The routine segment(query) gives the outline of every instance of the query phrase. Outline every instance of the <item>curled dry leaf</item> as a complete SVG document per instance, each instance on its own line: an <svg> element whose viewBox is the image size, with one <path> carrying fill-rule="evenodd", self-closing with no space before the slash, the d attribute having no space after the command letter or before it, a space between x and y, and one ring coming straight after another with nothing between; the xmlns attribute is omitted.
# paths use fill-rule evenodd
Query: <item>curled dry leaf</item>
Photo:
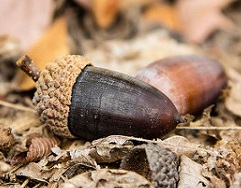
<svg viewBox="0 0 241 188"><path fill-rule="evenodd" d="M68 180L60 186L61 188L74 187L74 188L81 187L89 188L106 187L115 187L134 188L132 187L139 188L143 188L141 187L149 188L153 188L153 187L149 181L147 180L142 176L134 172L122 170L106 169L100 169L102 170L93 171L84 173L76 176Z"/></svg>
<svg viewBox="0 0 241 188"><path fill-rule="evenodd" d="M59 144L60 142L56 137L50 138L44 138L38 134L32 134L28 139L26 142L26 146L28 149L28 151L19 153L12 158L11 163L12 165L23 164L33 161L37 161L41 159L41 158L50 154L51 152L51 148Z"/></svg>
<svg viewBox="0 0 241 188"><path fill-rule="evenodd" d="M1 132L0 141L0 151L7 152L8 152L13 145L15 141L14 138L13 134L11 133L11 129L7 129L0 127L0 134ZM0 126L2 126L1 124Z"/></svg>

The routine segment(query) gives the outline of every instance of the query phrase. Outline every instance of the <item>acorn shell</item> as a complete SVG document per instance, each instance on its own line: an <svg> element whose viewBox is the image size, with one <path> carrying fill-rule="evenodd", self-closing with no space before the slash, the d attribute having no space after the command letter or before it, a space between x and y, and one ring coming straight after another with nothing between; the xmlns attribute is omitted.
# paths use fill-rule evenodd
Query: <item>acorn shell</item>
<svg viewBox="0 0 241 188"><path fill-rule="evenodd" d="M56 135L69 138L77 137L90 140L110 135L117 134L142 137L145 138L156 138L165 135L174 129L180 120L177 110L171 101L161 92L150 85L139 80L123 74L91 66L89 62L84 58L80 56L66 56L56 60L47 66L46 70L42 71L36 85L37 89L33 101L42 122L48 126Z"/></svg>
<svg viewBox="0 0 241 188"><path fill-rule="evenodd" d="M193 56L183 56L169 57L152 63L146 67L139 71L135 77L145 82L150 84L158 89L164 93L174 104L180 114L195 114L199 112L208 106L215 102L221 91L227 84L227 77L223 68L217 61L205 57Z"/></svg>

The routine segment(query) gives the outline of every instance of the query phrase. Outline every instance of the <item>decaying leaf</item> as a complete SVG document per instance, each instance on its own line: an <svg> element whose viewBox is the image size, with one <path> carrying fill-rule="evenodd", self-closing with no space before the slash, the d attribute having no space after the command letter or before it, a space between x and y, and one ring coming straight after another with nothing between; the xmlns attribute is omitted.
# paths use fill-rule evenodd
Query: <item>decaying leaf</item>
<svg viewBox="0 0 241 188"><path fill-rule="evenodd" d="M216 160L208 160L206 165L208 166L209 171L214 172L217 176L218 177L226 183L226 185L231 186L233 185L234 181L236 175L241 172L241 158L240 160L241 154L241 145L239 140L228 141L226 140L221 140L215 145L215 149L219 151L222 156L223 157L217 157Z"/></svg>
<svg viewBox="0 0 241 188"><path fill-rule="evenodd" d="M1 126L3 125L0 125L0 134L1 132L0 141L0 151L6 152L10 150L10 149L13 145L15 141L14 138L13 134L11 133L11 129L6 129Z"/></svg>
<svg viewBox="0 0 241 188"><path fill-rule="evenodd" d="M179 176L180 174L180 179L178 184L178 188L184 188L190 187L200 188L207 187L211 184L210 183L207 179L203 177L201 173L202 171L202 165L199 164L193 161L187 157L185 156L181 156L180 167L180 171Z"/></svg>
<svg viewBox="0 0 241 188"><path fill-rule="evenodd" d="M93 171L84 173L76 176L68 180L59 187L64 188L71 187L75 188L80 187L90 188L105 187L118 187L133 188L133 187L140 188L144 188L142 187L149 188L153 188L153 187L149 181L147 180L142 176L134 172L122 170L115 169L100 169L102 170Z"/></svg>
<svg viewBox="0 0 241 188"><path fill-rule="evenodd" d="M40 164L34 162L30 162L28 165L21 167L23 168L16 169L18 170L14 173L18 176L26 177L32 180L36 180L42 182L47 183L47 180L53 175L53 171L45 170L44 170Z"/></svg>
<svg viewBox="0 0 241 188"><path fill-rule="evenodd" d="M12 165L23 164L34 161L38 161L39 160L43 157L49 155L51 152L51 148L59 144L60 142L56 137L50 138L45 138L37 134L32 134L28 139L26 142L26 146L28 149L28 151L19 153L12 158L11 163Z"/></svg>
<svg viewBox="0 0 241 188"><path fill-rule="evenodd" d="M83 164L92 168L97 169L98 169L98 166L94 158L93 158L89 155L89 151L88 149L84 150L78 149L80 150L70 150L69 152L71 159L72 162L80 164Z"/></svg>
<svg viewBox="0 0 241 188"><path fill-rule="evenodd" d="M96 140L92 142L92 144L91 148L93 148L90 152L90 156L94 158L98 162L103 162L108 163L112 162L117 161L123 158L130 149L134 147L134 146L133 142L129 140L131 137L121 136L116 135L112 135L105 138Z"/></svg>

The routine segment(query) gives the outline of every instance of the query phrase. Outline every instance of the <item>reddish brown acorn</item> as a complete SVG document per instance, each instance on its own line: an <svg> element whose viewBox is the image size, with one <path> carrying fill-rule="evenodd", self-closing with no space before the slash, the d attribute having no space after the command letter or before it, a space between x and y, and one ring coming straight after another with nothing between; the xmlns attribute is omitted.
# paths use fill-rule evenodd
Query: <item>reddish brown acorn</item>
<svg viewBox="0 0 241 188"><path fill-rule="evenodd" d="M175 129L176 125L182 121L173 103L162 92L150 85L135 78L116 72L91 66L90 62L81 56L68 55L51 62L40 74L36 67L32 65L32 61L29 57L25 56L18 61L16 64L36 81L36 91L33 100L34 104L42 122L48 126L56 135L69 138L77 137L91 140L115 134L134 136L146 138L157 138L166 134Z"/></svg>
<svg viewBox="0 0 241 188"><path fill-rule="evenodd" d="M195 114L199 112L208 106L212 104L219 95L222 89L224 89L227 84L227 77L223 68L217 61L205 57L193 56L183 56L169 57L152 63L138 72L136 78L150 84L158 89L164 93L173 103L177 109L180 114Z"/></svg>

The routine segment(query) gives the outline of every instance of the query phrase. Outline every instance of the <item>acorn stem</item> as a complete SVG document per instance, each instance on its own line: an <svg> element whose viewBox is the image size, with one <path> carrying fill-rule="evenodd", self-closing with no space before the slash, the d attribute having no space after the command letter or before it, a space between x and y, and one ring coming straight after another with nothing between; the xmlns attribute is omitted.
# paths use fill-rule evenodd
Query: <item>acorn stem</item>
<svg viewBox="0 0 241 188"><path fill-rule="evenodd" d="M29 56L25 55L22 57L16 62L17 66L29 76L31 77L34 82L35 82L39 79L40 73L40 71L33 62L33 61Z"/></svg>

